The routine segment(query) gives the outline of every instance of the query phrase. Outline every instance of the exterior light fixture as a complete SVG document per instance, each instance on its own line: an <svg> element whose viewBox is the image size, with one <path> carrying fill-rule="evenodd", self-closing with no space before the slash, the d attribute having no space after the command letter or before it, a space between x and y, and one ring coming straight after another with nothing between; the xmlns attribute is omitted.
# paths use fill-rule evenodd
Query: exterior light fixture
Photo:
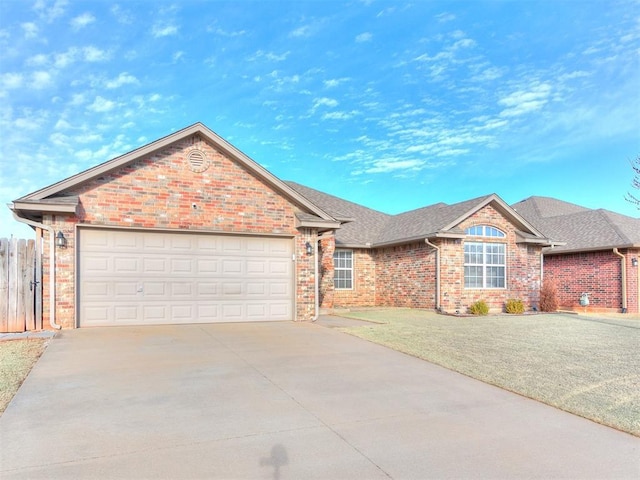
<svg viewBox="0 0 640 480"><path fill-rule="evenodd" d="M62 231L59 231L56 236L55 243L57 247L62 248L66 248L67 246L67 240L64 235Z"/></svg>
<svg viewBox="0 0 640 480"><path fill-rule="evenodd" d="M310 242L306 242L305 246L306 250L306 254L308 255L312 255L313 253L313 248Z"/></svg>
<svg viewBox="0 0 640 480"><path fill-rule="evenodd" d="M633 267L637 267L638 265L638 258L634 257L631 259L631 263Z"/></svg>

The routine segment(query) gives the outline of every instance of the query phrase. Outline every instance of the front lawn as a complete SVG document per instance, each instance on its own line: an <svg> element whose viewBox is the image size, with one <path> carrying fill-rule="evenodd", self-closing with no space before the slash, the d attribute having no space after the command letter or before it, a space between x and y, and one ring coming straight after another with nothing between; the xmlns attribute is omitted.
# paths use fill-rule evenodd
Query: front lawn
<svg viewBox="0 0 640 480"><path fill-rule="evenodd" d="M384 309L350 312L343 316L383 323L342 329L348 333L420 358L472 377L640 437L640 320L622 320L609 321L572 315L548 314L514 316L458 317L439 315L429 311L408 309Z"/></svg>

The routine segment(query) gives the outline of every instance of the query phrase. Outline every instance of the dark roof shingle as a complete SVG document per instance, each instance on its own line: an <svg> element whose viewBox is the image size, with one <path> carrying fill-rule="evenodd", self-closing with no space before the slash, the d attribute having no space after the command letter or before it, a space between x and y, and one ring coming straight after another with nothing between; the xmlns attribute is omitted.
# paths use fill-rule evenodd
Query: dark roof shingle
<svg viewBox="0 0 640 480"><path fill-rule="evenodd" d="M640 246L640 219L630 217L602 209L595 210L547 197L532 196L511 206L546 236L555 241L566 243L565 245L555 246L546 253L554 253Z"/></svg>

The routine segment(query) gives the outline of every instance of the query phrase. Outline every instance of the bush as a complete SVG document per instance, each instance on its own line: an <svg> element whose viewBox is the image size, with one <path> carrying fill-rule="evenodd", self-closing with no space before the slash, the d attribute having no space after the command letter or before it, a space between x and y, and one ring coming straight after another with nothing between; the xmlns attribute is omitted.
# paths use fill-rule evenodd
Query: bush
<svg viewBox="0 0 640 480"><path fill-rule="evenodd" d="M489 307L488 306L484 300L479 300L472 304L469 308L469 312L474 315L488 315L489 311Z"/></svg>
<svg viewBox="0 0 640 480"><path fill-rule="evenodd" d="M506 313L513 314L521 314L525 312L525 307L523 301L519 299L508 299L505 305L505 309Z"/></svg>
<svg viewBox="0 0 640 480"><path fill-rule="evenodd" d="M543 312L553 312L557 311L558 307L557 290L557 286L553 280L545 279L541 288L540 295L540 310Z"/></svg>

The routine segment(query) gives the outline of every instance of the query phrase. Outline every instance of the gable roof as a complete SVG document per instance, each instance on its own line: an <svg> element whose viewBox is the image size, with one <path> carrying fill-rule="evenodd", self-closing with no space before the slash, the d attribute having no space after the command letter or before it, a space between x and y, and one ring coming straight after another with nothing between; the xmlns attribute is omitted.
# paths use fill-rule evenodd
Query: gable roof
<svg viewBox="0 0 640 480"><path fill-rule="evenodd" d="M231 158L304 211L306 215L299 216L298 221L303 227L307 224L330 226L334 228L339 228L339 222L320 207L301 195L263 167L201 123L196 123L183 129L115 158L24 196L14 201L10 208L21 216L33 218L38 216L45 212L54 213L75 213L78 205L78 196L64 195L66 191L107 173L119 169L185 138L197 134L217 149Z"/></svg>
<svg viewBox="0 0 640 480"><path fill-rule="evenodd" d="M547 245L547 240L544 235L495 194L480 197L451 205L440 203L395 215L389 215L293 182L286 182L293 188L330 213L336 218L350 217L351 222L344 225L336 233L336 245L341 247L364 248L396 245L433 238L442 237L462 238L466 234L457 227L459 223L481 209L490 204L513 223L518 230L519 241Z"/></svg>
<svg viewBox="0 0 640 480"><path fill-rule="evenodd" d="M635 248L640 247L640 219L630 217L603 209L591 209L548 197L533 196L513 205L514 209L527 218L541 231L551 239L560 241L565 244L545 250L545 254L554 254L583 251L590 251L617 248Z"/></svg>

